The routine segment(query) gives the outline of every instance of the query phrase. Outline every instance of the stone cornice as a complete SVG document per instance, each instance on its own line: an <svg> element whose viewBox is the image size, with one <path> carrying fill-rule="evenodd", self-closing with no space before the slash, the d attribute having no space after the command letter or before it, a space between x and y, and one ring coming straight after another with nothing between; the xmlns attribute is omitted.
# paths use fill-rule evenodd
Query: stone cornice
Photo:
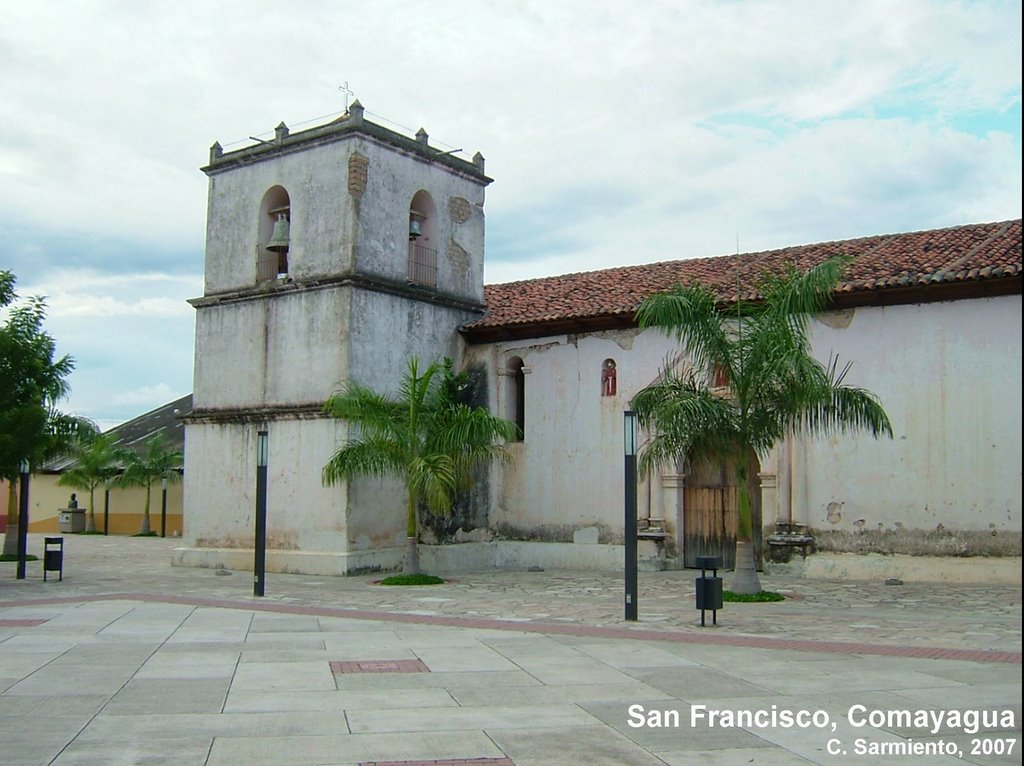
<svg viewBox="0 0 1024 766"><path fill-rule="evenodd" d="M211 294L188 300L189 304L196 309L242 302L264 300L294 293L350 287L380 293L482 315L485 308L483 304L454 295L418 285L414 283L391 280L382 277L355 273L351 274L303 279L276 280L257 283L251 287Z"/></svg>

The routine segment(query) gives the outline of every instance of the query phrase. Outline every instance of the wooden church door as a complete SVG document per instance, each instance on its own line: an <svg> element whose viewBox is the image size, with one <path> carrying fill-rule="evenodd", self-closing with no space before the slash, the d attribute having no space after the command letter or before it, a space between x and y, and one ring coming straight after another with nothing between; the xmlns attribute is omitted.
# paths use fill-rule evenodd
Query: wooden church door
<svg viewBox="0 0 1024 766"><path fill-rule="evenodd" d="M738 485L735 467L722 460L705 460L689 464L683 491L682 532L684 567L696 568L698 556L721 556L724 570L735 567L735 549L738 509ZM750 496L755 558L759 570L761 563L761 532L762 522L759 465L755 455L751 454L748 460L748 490Z"/></svg>

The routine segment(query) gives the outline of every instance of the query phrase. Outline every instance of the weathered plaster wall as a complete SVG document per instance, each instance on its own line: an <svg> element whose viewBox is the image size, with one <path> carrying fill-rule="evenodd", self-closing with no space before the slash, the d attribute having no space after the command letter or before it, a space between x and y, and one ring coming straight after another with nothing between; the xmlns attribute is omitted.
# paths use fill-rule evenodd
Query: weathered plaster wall
<svg viewBox="0 0 1024 766"><path fill-rule="evenodd" d="M421 371L431 362L445 357L456 358L459 350L457 335L453 329L479 315L472 312L442 305L410 300L383 293L357 291L352 294L352 319L347 339L348 374L352 379L391 393L397 392L401 380L408 368L409 358L419 358Z"/></svg>
<svg viewBox="0 0 1024 766"><path fill-rule="evenodd" d="M252 548L255 534L256 430L267 428L269 441L267 522L267 547L273 549L344 552L347 548L345 487L322 487L319 472L343 437L345 425L327 418L306 419L277 419L260 425L243 423L207 423L186 425L185 476L191 478L186 484L185 504L187 509L184 534L187 545L210 548Z"/></svg>
<svg viewBox="0 0 1024 766"><path fill-rule="evenodd" d="M824 361L833 353L854 364L847 381L878 393L893 422L896 439L880 441L864 436L792 442L764 460L762 472L779 475L777 491L765 494L764 525L771 532L776 518L804 523L828 537L885 533L886 540L912 539L916 548L907 553L1019 555L1021 522L1021 296L836 312L813 324L813 348ZM622 414L631 396L653 380L673 344L658 333L621 331L480 345L469 349L468 358L488 362L497 412L509 413L509 376L501 374L511 357L523 358L526 368L526 438L514 447L516 465L494 473L490 527L517 539L566 540L573 530L596 526L604 543L621 534L623 493ZM639 515L664 516L670 540L679 540L675 522L677 495L670 475L640 487ZM617 361L617 396L600 397L600 365L606 357ZM943 539L942 531L958 530L962 541Z"/></svg>
<svg viewBox="0 0 1024 766"><path fill-rule="evenodd" d="M243 301L205 307L197 312L194 401L196 408L239 408L269 405L323 403L338 382L347 376L346 335L350 320L351 287L336 287L331 289L294 290Z"/></svg>
<svg viewBox="0 0 1024 766"><path fill-rule="evenodd" d="M1020 554L1021 507L1021 296L903 306L859 308L840 323L814 323L813 344L822 357L832 351L842 360L854 360L848 381L877 393L893 422L894 440L876 440L863 436L796 442L792 450L792 518L815 529L823 545L838 550L897 550L907 553L953 555L960 553ZM779 462L785 472L787 452Z"/></svg>
<svg viewBox="0 0 1024 766"><path fill-rule="evenodd" d="M351 248L353 221L352 200L348 191L348 159L352 142L338 142L277 157L270 161L256 162L210 176L209 187L205 295L249 288L256 282L256 259L260 227L260 206L266 192L274 186L282 186L289 194L291 223L290 228L289 275L297 279L347 271L351 268Z"/></svg>
<svg viewBox="0 0 1024 766"><path fill-rule="evenodd" d="M560 336L529 341L512 341L469 348L468 357L471 361L486 359L490 366L491 396L495 411L511 418L512 378L506 373L509 358L522 358L525 369L525 435L522 442L510 445L515 463L495 473L490 525L506 535L539 540L572 541L575 530L597 526L601 543L621 540L623 495L623 415L631 396L654 379L665 354L673 348L671 342L655 334L624 330L573 336ZM601 368L607 358L617 363L615 396L601 396ZM659 512L660 500L646 483L641 489L643 512L650 511L649 496ZM668 518L669 529L674 529L674 518Z"/></svg>
<svg viewBox="0 0 1024 766"><path fill-rule="evenodd" d="M402 283L406 282L409 244L409 210L414 196L421 190L428 192L435 207L432 226L424 228L424 235L417 240L417 244L436 250L438 255L438 291L479 303L483 301L484 205L484 186L423 158L383 147L368 138L359 137L354 150L368 159L367 184L356 203L355 266L358 271Z"/></svg>
<svg viewBox="0 0 1024 766"><path fill-rule="evenodd" d="M395 564L393 553L368 555L397 545L399 561L405 532L404 492L400 482L358 481L349 486L323 488L320 470L345 439L346 427L317 412L344 379L356 380L381 391L397 391L409 357L418 356L424 364L459 352L458 326L477 316L483 298L484 180L370 136L354 131L336 140L283 147L243 164L225 164L211 169L205 295L197 301L195 417L189 424L186 457L186 543L178 562L202 565L237 562L237 552L254 545L255 433L264 426L271 435L267 545L280 569L342 572ZM257 282L256 261L263 197L275 185L288 191L291 219L287 277ZM429 216L418 244L437 250L437 288L409 282L409 207L418 193L430 194ZM333 554L333 562L305 554Z"/></svg>

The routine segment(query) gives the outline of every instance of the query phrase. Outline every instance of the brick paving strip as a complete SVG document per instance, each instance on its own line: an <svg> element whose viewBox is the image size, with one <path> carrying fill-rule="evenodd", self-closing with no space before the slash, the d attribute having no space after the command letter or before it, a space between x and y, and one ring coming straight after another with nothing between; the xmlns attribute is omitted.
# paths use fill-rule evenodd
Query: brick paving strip
<svg viewBox="0 0 1024 766"><path fill-rule="evenodd" d="M329 662L332 673L337 674L366 673L407 673L430 672L426 665L419 659L405 660L372 660L350 661L333 661Z"/></svg>
<svg viewBox="0 0 1024 766"><path fill-rule="evenodd" d="M441 761L361 761L358 766L515 766L511 758L446 758Z"/></svg>
<svg viewBox="0 0 1024 766"><path fill-rule="evenodd" d="M515 766L514 762L505 756L500 758L481 758L459 759L427 760L377 761L360 762L359 766Z"/></svg>
<svg viewBox="0 0 1024 766"><path fill-rule="evenodd" d="M104 595L92 595L0 601L0 608L117 600L155 602L286 614L368 620L397 623L407 623L545 634L671 642L827 653L905 657L1015 664L1022 664L1022 652L914 646L895 646L850 642L790 639L724 634L718 628L696 629L692 632L641 628L588 626L572 624L415 614L262 602L138 593L112 593Z"/></svg>
<svg viewBox="0 0 1024 766"><path fill-rule="evenodd" d="M0 628L13 627L36 627L48 621L44 619L0 619Z"/></svg>

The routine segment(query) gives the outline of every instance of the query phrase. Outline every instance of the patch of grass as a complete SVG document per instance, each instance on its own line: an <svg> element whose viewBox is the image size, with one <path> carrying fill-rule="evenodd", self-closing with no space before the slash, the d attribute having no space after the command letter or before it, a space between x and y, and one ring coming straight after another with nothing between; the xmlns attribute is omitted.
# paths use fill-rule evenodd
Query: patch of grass
<svg viewBox="0 0 1024 766"><path fill-rule="evenodd" d="M104 535L104 532L100 531L96 530L98 531L83 531L78 533L78 534L85 535Z"/></svg>
<svg viewBox="0 0 1024 766"><path fill-rule="evenodd" d="M723 602L773 602L785 600L785 596L776 592L766 591L761 591L755 594L738 594L728 590L723 590Z"/></svg>
<svg viewBox="0 0 1024 766"><path fill-rule="evenodd" d="M408 586L431 585L442 584L445 582L442 578L431 575L421 574L396 575L387 577L381 580L379 584L386 585Z"/></svg>
<svg viewBox="0 0 1024 766"><path fill-rule="evenodd" d="M156 537L159 535L154 531L146 533L137 533L131 536L136 537Z"/></svg>
<svg viewBox="0 0 1024 766"><path fill-rule="evenodd" d="M18 556L15 554L7 554L5 555L0 555L0 562L9 561L18 561ZM37 556L30 554L26 556L26 561L37 561L39 560Z"/></svg>

